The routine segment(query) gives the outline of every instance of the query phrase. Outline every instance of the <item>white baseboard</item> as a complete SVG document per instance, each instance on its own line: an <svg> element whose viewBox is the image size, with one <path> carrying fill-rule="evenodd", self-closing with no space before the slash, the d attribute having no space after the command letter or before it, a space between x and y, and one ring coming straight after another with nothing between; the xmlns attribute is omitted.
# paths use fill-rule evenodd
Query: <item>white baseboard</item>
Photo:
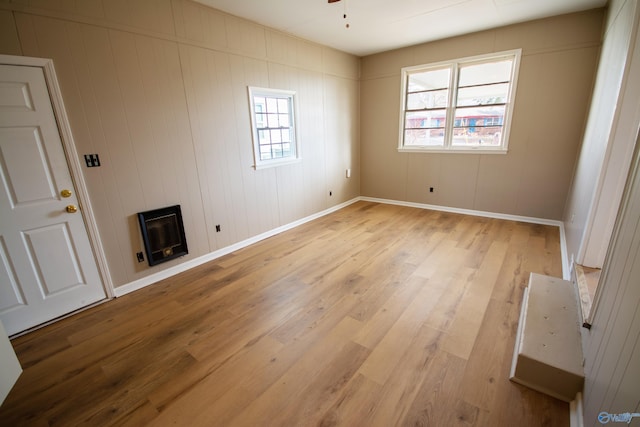
<svg viewBox="0 0 640 427"><path fill-rule="evenodd" d="M119 297L185 271L233 252L303 224L334 212L359 201L365 201L440 211L476 216L508 220L545 225L557 226L560 230L560 238L563 272L563 279L569 280L570 273L567 255L564 225L562 221L553 220L498 213L425 204L360 196L322 211L239 242L194 259L115 288L115 296Z"/></svg>
<svg viewBox="0 0 640 427"><path fill-rule="evenodd" d="M317 213L257 235L207 254L142 278L115 288L115 296L119 297L140 289L198 266L268 238L341 209L354 203L360 200L360 198L355 198L346 202L337 205Z"/></svg>

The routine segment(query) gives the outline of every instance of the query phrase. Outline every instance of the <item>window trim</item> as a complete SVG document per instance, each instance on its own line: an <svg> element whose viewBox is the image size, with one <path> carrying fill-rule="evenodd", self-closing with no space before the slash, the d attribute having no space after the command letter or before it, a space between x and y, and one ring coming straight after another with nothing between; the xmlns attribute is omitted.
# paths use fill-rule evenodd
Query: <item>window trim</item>
<svg viewBox="0 0 640 427"><path fill-rule="evenodd" d="M301 161L300 148L297 121L298 113L297 108L296 91L251 86L247 86L247 90L249 101L251 130L254 162L253 167L255 170L291 164ZM294 152L293 156L283 158L262 160L260 157L260 148L254 100L254 96L262 96L269 97L286 96L290 101L290 126L293 130L292 135L293 140L290 144Z"/></svg>
<svg viewBox="0 0 640 427"><path fill-rule="evenodd" d="M402 67L401 72L401 99L399 125L398 151L413 153L442 153L507 154L517 86L522 49L515 49L506 51L497 52L414 66ZM458 78L460 67L466 65L496 62L508 58L514 58L513 66L511 72L509 91L505 105L505 116L503 121L502 138L501 146L492 147L488 146L467 146L461 147L453 145L452 131L454 126L455 110L454 102L457 98L458 86ZM405 118L407 98L408 76L417 72L434 70L450 68L448 103L446 107L445 126L445 135L444 146L404 146L405 128Z"/></svg>

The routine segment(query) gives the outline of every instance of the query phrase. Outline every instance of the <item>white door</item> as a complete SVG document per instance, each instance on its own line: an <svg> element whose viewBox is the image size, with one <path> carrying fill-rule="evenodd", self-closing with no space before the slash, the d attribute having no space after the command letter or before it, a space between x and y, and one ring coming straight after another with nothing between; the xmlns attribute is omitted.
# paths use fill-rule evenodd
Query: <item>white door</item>
<svg viewBox="0 0 640 427"><path fill-rule="evenodd" d="M105 293L93 254L68 167L50 100L42 68L26 66L0 65L0 204L0 317L9 335L16 333L48 321L105 298Z"/></svg>

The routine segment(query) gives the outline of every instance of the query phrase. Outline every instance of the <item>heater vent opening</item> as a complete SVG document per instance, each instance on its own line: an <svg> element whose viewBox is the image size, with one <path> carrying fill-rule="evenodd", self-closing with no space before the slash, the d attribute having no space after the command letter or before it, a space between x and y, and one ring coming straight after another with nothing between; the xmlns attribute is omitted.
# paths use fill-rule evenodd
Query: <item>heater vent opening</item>
<svg viewBox="0 0 640 427"><path fill-rule="evenodd" d="M181 212L180 205L172 206L138 213L138 217L146 252L148 264L151 266L188 254L188 250L185 235Z"/></svg>

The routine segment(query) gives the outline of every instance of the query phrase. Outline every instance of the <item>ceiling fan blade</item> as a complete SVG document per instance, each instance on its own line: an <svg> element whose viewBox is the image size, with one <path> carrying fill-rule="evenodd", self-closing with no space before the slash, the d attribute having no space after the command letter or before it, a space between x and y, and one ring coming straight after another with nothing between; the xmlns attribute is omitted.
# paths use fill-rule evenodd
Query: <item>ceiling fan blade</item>
<svg viewBox="0 0 640 427"><path fill-rule="evenodd" d="M329 4L341 1L342 0L328 0L328 2Z"/></svg>

